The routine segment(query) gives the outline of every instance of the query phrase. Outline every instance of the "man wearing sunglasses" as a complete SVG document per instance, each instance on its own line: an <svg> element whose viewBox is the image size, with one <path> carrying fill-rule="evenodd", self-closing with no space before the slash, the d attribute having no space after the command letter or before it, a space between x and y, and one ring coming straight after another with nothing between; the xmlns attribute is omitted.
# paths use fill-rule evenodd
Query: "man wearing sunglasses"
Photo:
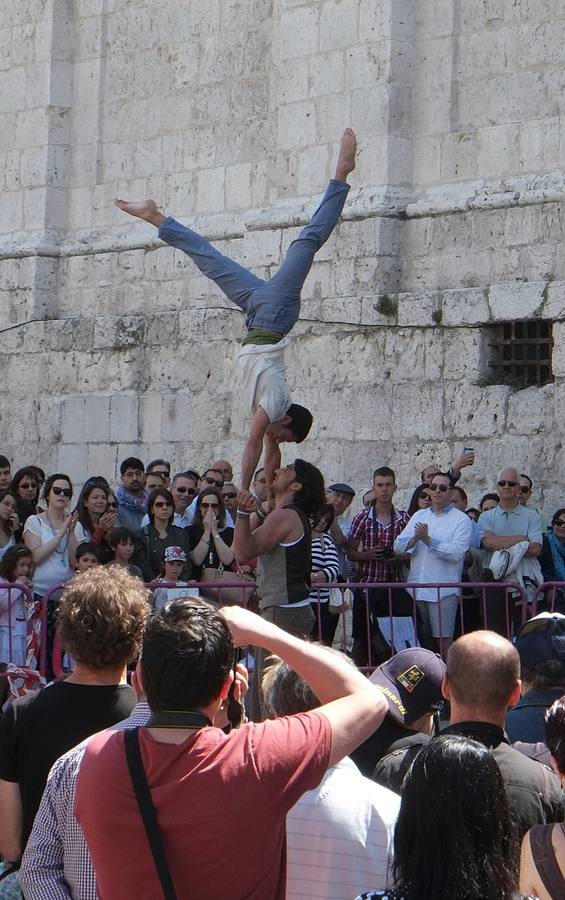
<svg viewBox="0 0 565 900"><path fill-rule="evenodd" d="M222 493L225 509L231 513L232 517L235 517L237 509L237 489L234 483L230 481L225 481Z"/></svg>
<svg viewBox="0 0 565 900"><path fill-rule="evenodd" d="M527 542L528 546L524 555L507 569L506 573L499 580L524 584L524 577L540 585L543 580L539 559L543 546L543 526L540 514L520 503L521 489L519 470L512 467L507 467L500 471L497 483L497 492L500 498L499 505L481 514L479 524L484 530L482 541L484 568L488 571L491 565L493 552L501 550L508 550L523 542ZM488 591L487 602L487 619L489 628L503 635L507 635L507 604L511 606L510 613L516 627L519 623L520 607L510 597L508 591L495 588Z"/></svg>
<svg viewBox="0 0 565 900"><path fill-rule="evenodd" d="M435 473L432 478L429 488L432 504L430 508L417 511L394 543L394 552L410 554L410 572L408 581L414 583L457 583L461 581L464 558L473 538L471 520L451 503L452 479L448 473ZM437 588L433 587L422 587L414 591L425 629L432 637L436 648L445 659L453 638L456 617L460 596L460 589L456 587Z"/></svg>

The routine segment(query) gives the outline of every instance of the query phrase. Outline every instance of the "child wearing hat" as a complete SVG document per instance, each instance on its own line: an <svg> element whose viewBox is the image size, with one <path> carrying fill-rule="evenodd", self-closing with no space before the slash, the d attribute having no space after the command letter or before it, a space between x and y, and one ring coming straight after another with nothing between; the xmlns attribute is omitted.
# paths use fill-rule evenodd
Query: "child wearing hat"
<svg viewBox="0 0 565 900"><path fill-rule="evenodd" d="M165 549L161 566L161 575L157 581L167 583L167 587L160 587L153 590L154 611L159 612L166 603L172 600L188 596L199 596L198 588L188 588L188 582L179 580L187 559L185 550L177 546L170 546Z"/></svg>

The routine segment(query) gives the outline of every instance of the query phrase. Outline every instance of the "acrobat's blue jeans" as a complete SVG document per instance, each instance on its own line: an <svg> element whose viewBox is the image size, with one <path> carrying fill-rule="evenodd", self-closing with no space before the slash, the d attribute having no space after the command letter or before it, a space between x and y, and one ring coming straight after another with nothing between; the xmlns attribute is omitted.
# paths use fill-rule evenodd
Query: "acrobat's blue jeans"
<svg viewBox="0 0 565 900"><path fill-rule="evenodd" d="M163 241L187 254L194 262L203 274L214 281L231 301L240 307L246 314L246 327L266 329L285 334L290 331L299 317L301 289L312 265L315 254L330 236L340 217L350 185L344 182L331 180L320 204L308 224L290 245L284 260L275 275L269 280L263 280L221 253L204 238L189 228L169 217L159 226L159 236Z"/></svg>

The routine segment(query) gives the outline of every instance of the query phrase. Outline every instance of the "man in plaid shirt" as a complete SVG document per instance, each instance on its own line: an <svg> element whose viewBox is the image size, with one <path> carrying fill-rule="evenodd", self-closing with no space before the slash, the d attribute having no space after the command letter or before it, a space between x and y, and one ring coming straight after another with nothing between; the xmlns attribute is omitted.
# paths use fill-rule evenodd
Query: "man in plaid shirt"
<svg viewBox="0 0 565 900"><path fill-rule="evenodd" d="M358 581L366 583L403 583L401 564L405 557L394 553L392 544L405 527L409 520L408 514L395 508L392 501L396 488L395 472L390 467L379 467L373 473L373 489L375 498L369 509L361 511L353 521L348 543L348 558L356 563L359 574ZM412 600L405 590L393 590L392 595L392 610L395 615L389 616L388 589L373 589L366 590L358 589L355 593L353 612L353 658L357 665L377 664L384 660L378 658L379 650L386 657L387 650L383 640L401 650L416 643L412 617ZM367 632L366 597L370 605L371 625L371 648ZM379 641L382 645L378 650L374 641Z"/></svg>

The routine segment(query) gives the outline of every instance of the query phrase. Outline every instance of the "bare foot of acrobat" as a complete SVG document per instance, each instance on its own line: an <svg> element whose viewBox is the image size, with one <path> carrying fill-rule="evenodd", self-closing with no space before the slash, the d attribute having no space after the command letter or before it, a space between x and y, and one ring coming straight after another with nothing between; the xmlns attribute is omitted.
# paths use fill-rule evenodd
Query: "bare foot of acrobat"
<svg viewBox="0 0 565 900"><path fill-rule="evenodd" d="M355 162L357 146L357 140L355 134L351 128L346 128L342 136L340 146L336 167L335 180L346 181L347 177L355 168Z"/></svg>
<svg viewBox="0 0 565 900"><path fill-rule="evenodd" d="M165 221L165 218L158 209L154 200L148 200L138 203L129 202L119 199L115 199L115 205L123 211L131 215L142 219L158 227L161 223Z"/></svg>

